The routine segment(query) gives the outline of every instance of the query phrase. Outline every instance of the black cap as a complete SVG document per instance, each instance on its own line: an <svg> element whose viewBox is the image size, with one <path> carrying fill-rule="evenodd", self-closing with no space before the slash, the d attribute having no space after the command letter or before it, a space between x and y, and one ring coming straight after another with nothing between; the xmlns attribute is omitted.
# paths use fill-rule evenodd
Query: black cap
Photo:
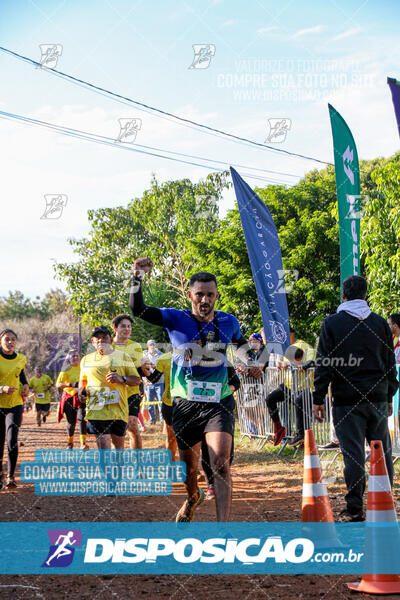
<svg viewBox="0 0 400 600"><path fill-rule="evenodd" d="M108 335L112 338L112 334L108 327L104 326L98 326L92 331L91 338L93 337L97 337L101 336Z"/></svg>

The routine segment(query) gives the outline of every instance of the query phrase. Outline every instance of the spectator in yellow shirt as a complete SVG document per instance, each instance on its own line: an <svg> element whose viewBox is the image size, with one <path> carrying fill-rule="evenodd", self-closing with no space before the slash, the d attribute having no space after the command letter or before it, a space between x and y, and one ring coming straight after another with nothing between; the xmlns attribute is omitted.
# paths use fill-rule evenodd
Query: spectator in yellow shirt
<svg viewBox="0 0 400 600"><path fill-rule="evenodd" d="M286 435L286 429L281 423L278 404L291 396L292 382L292 372L285 373L284 381L276 389L269 393L266 399L266 404L270 415L274 425L274 445L277 446ZM285 354L285 357L278 357L277 362L278 369L288 369L293 366L296 369L303 369L307 363L310 364L315 358L315 352L311 346L302 340L297 340L294 330L290 329L290 345ZM304 435L304 414L303 410L304 398L304 389L307 387L312 389L312 377L302 374L296 378L295 395L293 401L295 406L296 428L296 435L290 444L295 446L303 443Z"/></svg>

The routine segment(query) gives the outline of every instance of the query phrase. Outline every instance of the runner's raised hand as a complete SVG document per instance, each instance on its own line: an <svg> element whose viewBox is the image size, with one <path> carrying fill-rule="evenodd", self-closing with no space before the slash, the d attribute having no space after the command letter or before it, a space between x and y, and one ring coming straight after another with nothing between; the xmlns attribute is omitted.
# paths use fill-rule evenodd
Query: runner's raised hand
<svg viewBox="0 0 400 600"><path fill-rule="evenodd" d="M134 263L134 276L142 276L147 273L151 272L151 271L153 267L153 262L150 258L146 257L142 257L144 258L137 258Z"/></svg>

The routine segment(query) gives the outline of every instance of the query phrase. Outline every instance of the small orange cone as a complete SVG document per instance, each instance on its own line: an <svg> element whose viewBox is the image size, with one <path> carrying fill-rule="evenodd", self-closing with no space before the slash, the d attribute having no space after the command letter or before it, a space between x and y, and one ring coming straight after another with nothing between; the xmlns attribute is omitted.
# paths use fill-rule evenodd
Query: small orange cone
<svg viewBox="0 0 400 600"><path fill-rule="evenodd" d="M306 430L304 442L304 470L303 487L302 510L302 519L303 523L330 523L323 530L315 543L315 548L338 548L343 546L337 537L336 529L326 485L323 478L322 470L315 440L314 435L312 430ZM307 526L303 526L303 530L307 533ZM309 528L311 535L313 530Z"/></svg>
<svg viewBox="0 0 400 600"><path fill-rule="evenodd" d="M390 532L398 538L397 543L400 547L400 534L398 529L396 513L382 445L382 441L371 441L370 472L368 484L367 511L367 525L365 549L365 556L372 554L371 560L377 559L381 552L380 546L384 543L381 531L376 527L375 523L382 523L385 528L385 538ZM364 574L361 581L346 584L350 590L372 594L391 594L400 593L400 574ZM387 528L387 523L394 523L393 530ZM368 523L373 523L374 525L368 528Z"/></svg>
<svg viewBox="0 0 400 600"><path fill-rule="evenodd" d="M334 522L332 511L326 485L323 479L321 466L314 435L312 430L306 430L304 442L304 470L303 487L302 510L302 522Z"/></svg>

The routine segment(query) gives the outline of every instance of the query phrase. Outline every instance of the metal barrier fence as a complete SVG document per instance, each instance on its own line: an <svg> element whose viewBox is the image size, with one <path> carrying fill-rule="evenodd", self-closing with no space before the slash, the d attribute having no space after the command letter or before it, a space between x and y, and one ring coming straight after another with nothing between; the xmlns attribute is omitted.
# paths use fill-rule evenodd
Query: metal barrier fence
<svg viewBox="0 0 400 600"><path fill-rule="evenodd" d="M236 395L238 419L242 437L254 438L259 440L258 446L260 450L266 443L274 438L274 426L267 407L266 400L270 393L280 388L282 401L277 402L281 422L286 429L286 433L278 453L279 455L286 445L294 438L296 431L296 402L302 406L303 429L313 429L317 445L321 446L331 442L332 424L331 414L332 404L332 399L330 391L325 399L325 419L320 423L313 417L313 402L312 395L314 375L313 367L305 371L297 369L279 369L275 367L267 367L261 379L255 379L241 374L241 386ZM399 411L399 394L397 394L397 401L394 397L394 416L389 422L389 429L392 437L393 451L393 456L400 457Z"/></svg>

